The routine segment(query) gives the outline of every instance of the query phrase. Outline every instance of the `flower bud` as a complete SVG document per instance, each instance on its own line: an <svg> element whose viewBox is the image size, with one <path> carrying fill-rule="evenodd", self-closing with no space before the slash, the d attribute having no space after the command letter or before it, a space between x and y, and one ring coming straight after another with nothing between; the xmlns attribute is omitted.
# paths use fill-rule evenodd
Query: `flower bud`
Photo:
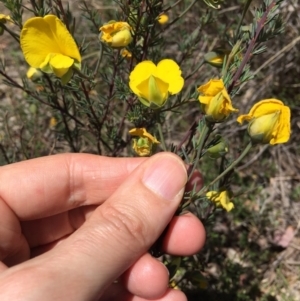
<svg viewBox="0 0 300 301"><path fill-rule="evenodd" d="M229 54L230 52L230 51L223 49L219 48L205 54L204 57L205 62L215 67L222 67L223 65L224 60L225 56Z"/></svg>
<svg viewBox="0 0 300 301"><path fill-rule="evenodd" d="M101 31L100 38L101 41L105 43L114 48L122 48L127 46L132 40L131 29L130 25L126 22L120 22L112 21L107 24L103 25L99 30Z"/></svg>
<svg viewBox="0 0 300 301"><path fill-rule="evenodd" d="M208 156L212 158L216 158L223 157L228 151L228 144L226 140L221 137L220 137L218 141L215 145L212 146L207 149L207 153L210 155Z"/></svg>
<svg viewBox="0 0 300 301"><path fill-rule="evenodd" d="M248 132L253 141L253 142L258 143L268 144L270 141L272 137L272 133L275 126L278 121L280 113L278 110L277 112L259 117L255 118L249 123L248 128Z"/></svg>
<svg viewBox="0 0 300 301"><path fill-rule="evenodd" d="M168 23L169 19L168 15L166 14L161 14L158 18L157 20L159 24L164 25L167 23Z"/></svg>

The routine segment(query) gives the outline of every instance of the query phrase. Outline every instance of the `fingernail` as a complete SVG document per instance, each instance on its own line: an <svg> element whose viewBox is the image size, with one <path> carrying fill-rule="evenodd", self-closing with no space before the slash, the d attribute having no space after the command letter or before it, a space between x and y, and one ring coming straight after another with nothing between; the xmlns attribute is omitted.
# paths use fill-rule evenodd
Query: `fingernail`
<svg viewBox="0 0 300 301"><path fill-rule="evenodd" d="M147 162L149 166L146 170L143 177L143 181L146 186L155 193L161 196L165 199L170 200L174 199L175 196L180 193L183 189L187 181L187 174L186 169L183 163L179 158L174 155L168 154L160 154L153 157Z"/></svg>

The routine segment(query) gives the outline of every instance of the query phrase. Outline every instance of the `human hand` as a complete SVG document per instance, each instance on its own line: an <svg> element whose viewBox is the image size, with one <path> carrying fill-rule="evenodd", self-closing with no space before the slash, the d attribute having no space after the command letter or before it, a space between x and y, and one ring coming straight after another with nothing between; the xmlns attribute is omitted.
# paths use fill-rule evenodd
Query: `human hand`
<svg viewBox="0 0 300 301"><path fill-rule="evenodd" d="M84 154L65 154L30 160L5 166L0 168L0 260L0 300L101 300L126 300L139 301L153 299L163 301L176 301L187 300L182 292L168 288L168 273L164 265L147 252L165 228L170 223L169 229L164 239L163 248L166 253L177 255L190 255L195 253L203 246L205 237L203 226L195 216L188 214L178 217L173 217L182 197L187 178L185 168L181 160L173 154L162 153L149 158L110 158Z"/></svg>

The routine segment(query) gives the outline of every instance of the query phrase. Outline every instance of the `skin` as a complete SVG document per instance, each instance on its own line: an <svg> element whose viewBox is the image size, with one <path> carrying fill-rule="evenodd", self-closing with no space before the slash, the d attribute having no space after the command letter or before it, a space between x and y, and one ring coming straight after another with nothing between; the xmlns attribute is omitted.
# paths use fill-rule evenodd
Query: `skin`
<svg viewBox="0 0 300 301"><path fill-rule="evenodd" d="M147 252L169 223L169 227L163 243L164 252L176 255L192 255L201 249L205 240L205 232L202 224L192 213L174 217L175 212L181 200L187 180L186 168L181 160L173 154L161 153L149 158L111 158L85 154L67 154L44 157L0 167L0 300L45 300L85 300L142 301L146 300L173 301L183 301L187 299L182 292L168 288L168 273L164 265ZM196 177L187 186L200 185L201 177Z"/></svg>

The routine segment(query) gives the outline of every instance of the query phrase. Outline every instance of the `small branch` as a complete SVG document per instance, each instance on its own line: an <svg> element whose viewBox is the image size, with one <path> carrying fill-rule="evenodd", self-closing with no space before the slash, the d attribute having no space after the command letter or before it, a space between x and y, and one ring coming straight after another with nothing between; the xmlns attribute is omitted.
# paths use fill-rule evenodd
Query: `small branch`
<svg viewBox="0 0 300 301"><path fill-rule="evenodd" d="M251 41L246 52L242 61L239 67L232 80L232 82L228 88L228 93L230 94L234 87L237 81L242 73L244 68L249 60L250 60L251 54L255 46L256 41L259 36L260 33L264 26L267 19L267 17L271 9L276 5L276 1L273 1L267 8L265 12L260 20L257 25L257 27L254 38Z"/></svg>

